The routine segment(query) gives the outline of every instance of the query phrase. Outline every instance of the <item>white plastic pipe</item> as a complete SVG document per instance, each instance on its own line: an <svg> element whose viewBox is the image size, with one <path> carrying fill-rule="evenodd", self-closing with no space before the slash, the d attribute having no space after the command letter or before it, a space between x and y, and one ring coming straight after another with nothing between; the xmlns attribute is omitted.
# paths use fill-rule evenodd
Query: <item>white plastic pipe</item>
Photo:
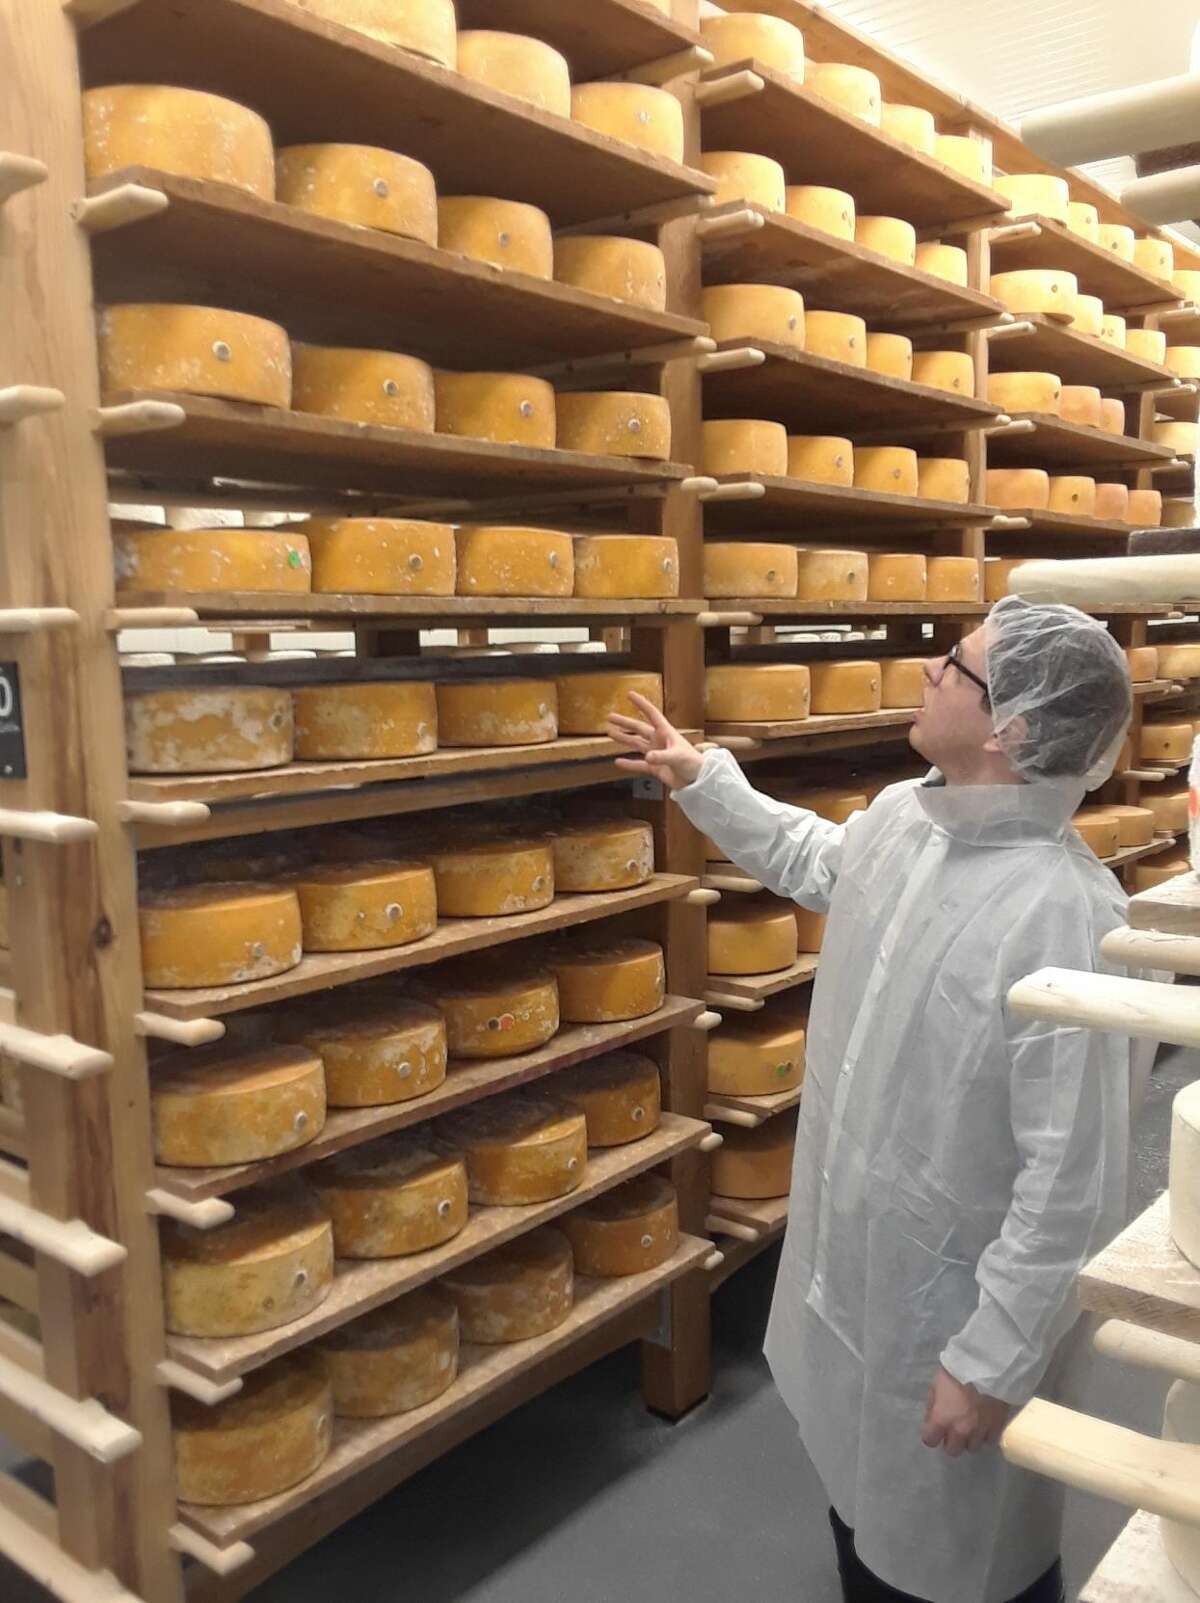
<svg viewBox="0 0 1200 1603"><path fill-rule="evenodd" d="M1200 165L1193 165L1135 180L1123 188L1120 196L1122 205L1151 224L1165 224L1189 220L1200 214Z"/></svg>
<svg viewBox="0 0 1200 1603"><path fill-rule="evenodd" d="M1200 75L1189 74L1064 102L1032 113L1020 120L1020 136L1039 156L1066 166L1161 149L1195 140L1200 121Z"/></svg>

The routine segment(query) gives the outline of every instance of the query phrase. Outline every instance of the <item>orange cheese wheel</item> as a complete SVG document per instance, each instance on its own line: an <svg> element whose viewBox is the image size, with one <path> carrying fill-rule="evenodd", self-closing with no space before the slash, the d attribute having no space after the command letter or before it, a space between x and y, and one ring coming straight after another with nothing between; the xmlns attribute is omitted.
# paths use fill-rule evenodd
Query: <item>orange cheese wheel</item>
<svg viewBox="0 0 1200 1603"><path fill-rule="evenodd" d="M435 974L419 987L445 1020L449 1050L452 1057L485 1058L516 1056L541 1046L558 1031L560 1019L556 979L550 971L534 967L486 964L475 958L473 974L463 968Z"/></svg>
<svg viewBox="0 0 1200 1603"><path fill-rule="evenodd" d="M445 1080L447 1063L446 1029L440 1014L434 1008L406 1000L394 1000L340 1017L326 1016L304 1019L292 1027L297 1040L320 1058L324 1068L325 1094L329 1107L371 1107L407 1101L433 1090Z"/></svg>
<svg viewBox="0 0 1200 1603"><path fill-rule="evenodd" d="M520 1092L502 1096L493 1096L446 1115L435 1124L440 1144L460 1157L466 1166L471 1202L493 1206L522 1206L563 1196L578 1188L584 1178L587 1161L587 1130L583 1111L554 1097L538 1093Z"/></svg>
<svg viewBox="0 0 1200 1603"><path fill-rule="evenodd" d="M875 126L880 126L882 110L882 96L880 82L877 76L864 68L837 63L810 63L806 67L805 84L817 95Z"/></svg>
<svg viewBox="0 0 1200 1603"><path fill-rule="evenodd" d="M923 703L925 680L925 658L895 658L884 660L881 664L881 707L887 709L912 709L920 707Z"/></svg>
<svg viewBox="0 0 1200 1603"><path fill-rule="evenodd" d="M868 333L866 367L871 371L887 376L907 381L911 379L913 359L912 342L905 336L893 334Z"/></svg>
<svg viewBox="0 0 1200 1603"><path fill-rule="evenodd" d="M803 297L796 290L774 285L728 284L706 288L703 292L701 316L709 325L710 336L719 343L736 340L756 338L800 349L805 347L805 311Z"/></svg>
<svg viewBox="0 0 1200 1603"><path fill-rule="evenodd" d="M798 953L813 954L819 953L824 935L826 920L826 915L813 912L796 905L794 911L797 933Z"/></svg>
<svg viewBox="0 0 1200 1603"><path fill-rule="evenodd" d="M183 989L246 983L271 977L297 965L302 957L300 906L294 889L250 882L233 884L220 882L143 893L139 904L143 976L146 986Z"/></svg>
<svg viewBox="0 0 1200 1603"><path fill-rule="evenodd" d="M1157 672L1164 678L1185 680L1200 678L1200 643L1166 644L1156 648L1143 648L1154 652Z"/></svg>
<svg viewBox="0 0 1200 1603"><path fill-rule="evenodd" d="M1139 752L1141 759L1165 763L1184 763L1191 757L1193 742L1193 727L1191 723L1173 719L1147 719L1143 722Z"/></svg>
<svg viewBox="0 0 1200 1603"><path fill-rule="evenodd" d="M314 346L297 342L293 344L293 406L299 411L359 423L431 433L435 427L434 375L429 365L413 357L386 351Z"/></svg>
<svg viewBox="0 0 1200 1603"><path fill-rule="evenodd" d="M1124 350L1127 335L1127 323L1124 317L1106 311L1102 320L1101 333L1100 338Z"/></svg>
<svg viewBox="0 0 1200 1603"><path fill-rule="evenodd" d="M960 458L918 457L918 493L920 497L965 504L970 499L970 468L966 461Z"/></svg>
<svg viewBox="0 0 1200 1603"><path fill-rule="evenodd" d="M1107 432L1120 435L1125 434L1126 424L1126 412L1124 402L1117 398L1101 398L1101 416L1100 427Z"/></svg>
<svg viewBox="0 0 1200 1603"><path fill-rule="evenodd" d="M1074 274L1056 269L1022 269L991 275L990 294L1014 314L1046 313L1060 315L1069 320L1075 313L1079 282Z"/></svg>
<svg viewBox="0 0 1200 1603"><path fill-rule="evenodd" d="M868 599L876 601L899 602L921 602L926 599L928 582L927 560L923 555L911 553L880 553L869 556Z"/></svg>
<svg viewBox="0 0 1200 1603"><path fill-rule="evenodd" d="M468 1218L468 1188L466 1168L460 1155L436 1150L425 1128L390 1135L336 1154L313 1170L313 1184L331 1217L336 1253L339 1258L366 1259L398 1257L429 1250L450 1240L461 1231Z"/></svg>
<svg viewBox="0 0 1200 1603"><path fill-rule="evenodd" d="M718 183L713 202L718 207L733 203L748 203L772 212L784 212L786 197L786 180L783 166L774 159L753 153L732 151L706 151L698 159L698 168Z"/></svg>
<svg viewBox="0 0 1200 1603"><path fill-rule="evenodd" d="M578 122L600 133L629 144L652 155L677 163L684 159L684 127L681 103L666 90L635 83L596 82L574 86L571 98L571 115Z"/></svg>
<svg viewBox="0 0 1200 1603"><path fill-rule="evenodd" d="M150 84L117 84L87 90L82 97L85 171L88 179L98 179L136 165L199 180L228 184L268 201L275 199L275 172L271 130L260 115L233 100L188 89Z"/></svg>
<svg viewBox="0 0 1200 1603"><path fill-rule="evenodd" d="M703 458L704 471L712 476L742 475L785 476L789 470L789 442L785 426L773 421L737 419L704 422L702 426Z"/></svg>
<svg viewBox="0 0 1200 1603"><path fill-rule="evenodd" d="M436 1286L420 1288L392 1301L325 1335L318 1344L330 1372L335 1415L366 1420L408 1412L434 1400L448 1389L457 1377L459 1344L457 1308Z"/></svg>
<svg viewBox="0 0 1200 1603"><path fill-rule="evenodd" d="M1155 888L1190 871L1191 865L1189 857L1173 851L1147 859L1133 866L1132 888L1135 893Z"/></svg>
<svg viewBox="0 0 1200 1603"><path fill-rule="evenodd" d="M1158 677L1160 652L1156 647L1126 647L1126 654L1132 681L1137 684L1151 681Z"/></svg>
<svg viewBox="0 0 1200 1603"><path fill-rule="evenodd" d="M320 1057L302 1047L270 1046L231 1053L228 1048L193 1050L154 1064L151 1074L151 1105L155 1153L158 1163L181 1167L208 1167L254 1162L302 1147L320 1133L326 1118L325 1076Z"/></svg>
<svg viewBox="0 0 1200 1603"><path fill-rule="evenodd" d="M383 759L419 755L434 751L438 744L438 709L434 686L428 682L397 682L319 685L299 688L293 692L296 757L302 761Z"/></svg>
<svg viewBox="0 0 1200 1603"><path fill-rule="evenodd" d="M621 456L667 461L671 453L671 421L669 404L664 397L631 391L561 393L557 399L557 442L560 449L598 455Z"/></svg>
<svg viewBox="0 0 1200 1603"><path fill-rule="evenodd" d="M776 899L765 900L738 898L722 903L710 910L707 921L708 972L715 975L749 975L773 972L788 968L795 962L797 954L797 936L795 920L790 907Z"/></svg>
<svg viewBox="0 0 1200 1603"><path fill-rule="evenodd" d="M1069 201L1067 208L1066 225L1070 230L1093 243L1098 242L1099 222L1099 212L1095 206L1087 203Z"/></svg>
<svg viewBox="0 0 1200 1603"><path fill-rule="evenodd" d="M700 30L703 45L712 53L714 66L732 65L752 60L798 82L803 82L805 70L804 38L800 29L787 21L773 16L753 13L735 14L701 17Z"/></svg>
<svg viewBox="0 0 1200 1603"><path fill-rule="evenodd" d="M438 914L444 917L495 917L532 911L547 906L554 898L555 887L552 850L547 842L506 838L499 840L430 851L428 857L436 884Z"/></svg>
<svg viewBox="0 0 1200 1603"><path fill-rule="evenodd" d="M962 248L935 242L925 242L917 244L914 265L919 270L965 288L968 281L968 265L966 252Z"/></svg>
<svg viewBox="0 0 1200 1603"><path fill-rule="evenodd" d="M453 0L295 0L302 8L388 44L395 45L453 68L456 57L456 21Z"/></svg>
<svg viewBox="0 0 1200 1603"><path fill-rule="evenodd" d="M993 182L994 189L1009 201L1009 214L1020 217L1039 215L1067 224L1070 195L1068 180L1051 175L1034 173L997 175Z"/></svg>
<svg viewBox="0 0 1200 1603"><path fill-rule="evenodd" d="M1104 315L1103 301L1097 296L1078 294L1076 301L1076 310L1070 326L1076 332L1098 338L1102 336Z"/></svg>
<svg viewBox="0 0 1200 1603"><path fill-rule="evenodd" d="M292 700L286 691L262 687L214 687L206 689L159 690L130 695L125 702L126 752L130 772L152 774L195 774L264 769L291 762L293 750Z"/></svg>
<svg viewBox="0 0 1200 1603"><path fill-rule="evenodd" d="M1094 516L1096 503L1096 484L1094 479L1083 475L1053 475L1050 479L1049 510L1080 516Z"/></svg>
<svg viewBox="0 0 1200 1603"><path fill-rule="evenodd" d="M665 311L667 298L665 257L656 245L615 235L575 235L561 237L553 241L554 277L576 288L655 311Z"/></svg>
<svg viewBox="0 0 1200 1603"><path fill-rule="evenodd" d="M1117 819L1119 834L1119 846L1123 848L1138 847L1150 844L1155 834L1154 812L1147 806L1109 804L1104 810Z"/></svg>
<svg viewBox="0 0 1200 1603"><path fill-rule="evenodd" d="M1025 468L1011 469L989 469L986 475L985 498L988 504L1000 508L1043 510L1049 507L1050 485L1049 475L1045 470Z"/></svg>
<svg viewBox="0 0 1200 1603"><path fill-rule="evenodd" d="M936 145L936 124L933 114L921 107L884 101L881 108L881 129L889 136L929 156L934 156Z"/></svg>
<svg viewBox="0 0 1200 1603"><path fill-rule="evenodd" d="M1101 423L1101 396L1098 388L1085 385L1063 385L1060 398L1060 416L1066 421L1084 426L1099 427Z"/></svg>
<svg viewBox="0 0 1200 1603"><path fill-rule="evenodd" d="M600 819L555 827L550 843L553 859L553 881L558 894L587 894L628 888L647 882L654 873L654 842L652 826L646 820L632 819Z"/></svg>
<svg viewBox="0 0 1200 1603"><path fill-rule="evenodd" d="M854 449L850 440L842 437L793 435L786 438L787 457L786 472L788 476L811 482L824 483L849 487L854 483Z"/></svg>
<svg viewBox="0 0 1200 1603"><path fill-rule="evenodd" d="M1086 845L1101 859L1112 858L1119 848L1120 825L1116 815L1101 807L1095 807L1077 812L1072 819L1073 826Z"/></svg>
<svg viewBox="0 0 1200 1603"><path fill-rule="evenodd" d="M804 1074L807 1015L789 1002L784 1007L770 1006L760 1014L729 1018L708 1037L707 1064L707 1085L712 1094L742 1097L768 1096L791 1090L802 1084Z"/></svg>
<svg viewBox="0 0 1200 1603"><path fill-rule="evenodd" d="M914 382L932 388L968 397L975 395L975 374L974 359L966 353L946 350L916 352L914 356L912 377Z"/></svg>
<svg viewBox="0 0 1200 1603"><path fill-rule="evenodd" d="M1200 377L1200 345L1178 345L1167 348L1165 355L1165 364L1172 373L1184 379L1195 379Z"/></svg>
<svg viewBox="0 0 1200 1603"><path fill-rule="evenodd" d="M705 596L711 598L758 597L793 597L797 595L798 560L796 548L772 543L705 540L703 547L703 588Z"/></svg>
<svg viewBox="0 0 1200 1603"><path fill-rule="evenodd" d="M311 952L340 952L378 950L407 944L431 934L436 927L438 911L433 872L425 863L378 860L352 863L312 864L286 875L285 883L293 886L300 901L304 950Z"/></svg>
<svg viewBox="0 0 1200 1603"><path fill-rule="evenodd" d="M712 1156L711 1175L714 1204L719 1205L720 1196L749 1199L761 1199L786 1196L790 1191L792 1163L796 1134L796 1116L794 1112L781 1115L751 1129L734 1126L723 1127L724 1143Z"/></svg>
<svg viewBox="0 0 1200 1603"><path fill-rule="evenodd" d="M627 670L582 673L559 678L556 682L559 713L559 730L564 735L604 734L610 716L614 711L629 714L633 711L629 698L631 691L640 694L661 710L663 706L663 688L661 674Z"/></svg>
<svg viewBox="0 0 1200 1603"><path fill-rule="evenodd" d="M1196 455L1200 424L1194 421L1182 421L1160 420L1153 423L1151 437L1154 444L1169 446L1179 457L1192 457Z"/></svg>
<svg viewBox="0 0 1200 1603"><path fill-rule="evenodd" d="M1016 568L1020 566L1025 559L1003 559L990 557L985 559L984 574L984 601L996 601L1009 593L1008 586L1009 575Z"/></svg>
<svg viewBox="0 0 1200 1603"><path fill-rule="evenodd" d="M853 196L843 190L817 185L786 185L783 208L792 219L804 225L845 240L853 240L855 236L856 210Z"/></svg>
<svg viewBox="0 0 1200 1603"><path fill-rule="evenodd" d="M255 316L211 307L152 303L130 303L103 307L97 318L101 388L104 393L142 389L161 390L287 408L292 404L292 352L286 331L277 324Z"/></svg>
<svg viewBox="0 0 1200 1603"><path fill-rule="evenodd" d="M935 157L939 162L966 177L978 183L991 184L993 176L985 142L967 136L937 135L935 149Z"/></svg>
<svg viewBox="0 0 1200 1603"><path fill-rule="evenodd" d="M576 1272L593 1278L612 1278L648 1272L667 1262L679 1248L678 1203L674 1187L662 1176L652 1173L638 1176L584 1204L564 1216L559 1225L571 1244Z"/></svg>
<svg viewBox="0 0 1200 1603"><path fill-rule="evenodd" d="M553 386L536 377L505 373L467 373L440 371L434 375L437 432L549 450L556 444L556 406Z"/></svg>
<svg viewBox="0 0 1200 1603"><path fill-rule="evenodd" d="M280 149L276 158L276 185L278 201L303 211L360 227L370 228L436 245L438 241L438 208L433 173L419 161L386 149L354 144L305 144Z"/></svg>
<svg viewBox="0 0 1200 1603"><path fill-rule="evenodd" d="M647 1137L659 1125L661 1117L661 1085L658 1067L655 1061L636 1052L615 1051L557 1073L553 1082L554 1090L583 1111L587 1125L587 1143L589 1147L609 1147L626 1144Z"/></svg>
<svg viewBox="0 0 1200 1603"><path fill-rule="evenodd" d="M1170 790L1156 785L1146 787L1144 805L1153 813L1156 831L1164 833L1179 834L1187 830L1189 821L1189 792L1187 787Z"/></svg>
<svg viewBox="0 0 1200 1603"><path fill-rule="evenodd" d="M1174 251L1171 242L1151 236L1135 239L1133 257L1134 265L1142 271L1170 283L1174 270Z"/></svg>
<svg viewBox="0 0 1200 1603"><path fill-rule="evenodd" d="M775 787L773 793L781 800L793 806L812 811L831 822L844 823L856 812L865 810L867 806L867 796L863 791L847 790L835 787L794 787L789 785Z"/></svg>
<svg viewBox="0 0 1200 1603"><path fill-rule="evenodd" d="M708 667L705 678L705 716L712 722L737 721L756 722L793 721L807 719L810 708L810 671L804 664L720 664Z"/></svg>
<svg viewBox="0 0 1200 1603"><path fill-rule="evenodd" d="M445 746L472 747L533 745L553 741L559 732L557 695L554 681L517 679L440 683L436 688L439 745Z"/></svg>
<svg viewBox="0 0 1200 1603"><path fill-rule="evenodd" d="M897 217L860 215L856 217L855 242L903 265L915 266L916 248L916 231L912 224Z"/></svg>
<svg viewBox="0 0 1200 1603"><path fill-rule="evenodd" d="M1135 237L1134 230L1128 226L1099 223L1097 242L1101 248L1110 250L1121 259L1132 264L1134 259Z"/></svg>
<svg viewBox="0 0 1200 1603"><path fill-rule="evenodd" d="M857 488L915 497L919 490L918 456L915 450L893 446L856 446L854 456L854 483Z"/></svg>
<svg viewBox="0 0 1200 1603"><path fill-rule="evenodd" d="M1063 385L1058 376L1051 372L1028 372L992 373L988 380L988 400L1011 414L1033 412L1057 416L1061 413Z"/></svg>
<svg viewBox="0 0 1200 1603"><path fill-rule="evenodd" d="M294 529L256 529L224 528L181 530L148 528L127 528L113 531L114 569L118 594L176 591L191 593L242 591L267 591L291 594L307 594L311 587L310 547L304 530Z"/></svg>
<svg viewBox="0 0 1200 1603"><path fill-rule="evenodd" d="M459 31L457 41L456 63L458 72L471 81L527 101L542 110L564 117L572 116L572 94L569 67L565 57L542 40L514 33L483 29Z"/></svg>
<svg viewBox="0 0 1200 1603"><path fill-rule="evenodd" d="M180 1501L205 1506L230 1506L255 1502L278 1494L310 1477L326 1457L332 1440L332 1390L326 1363L320 1354L310 1349L292 1353L246 1375L239 1393L211 1407L177 1392L171 1398L176 1488Z"/></svg>
<svg viewBox="0 0 1200 1603"><path fill-rule="evenodd" d="M966 602L979 601L981 597L981 582L980 564L975 558L943 556L929 558L927 565L928 584L927 600L934 602Z"/></svg>
<svg viewBox="0 0 1200 1603"><path fill-rule="evenodd" d="M1140 528L1159 527L1162 522L1163 500L1161 492L1154 490L1131 489L1129 495L1127 518L1132 526Z"/></svg>
<svg viewBox="0 0 1200 1603"><path fill-rule="evenodd" d="M395 518L313 518L298 527L292 537L306 539L312 552L313 590L318 593L396 595L453 595L455 591L455 550L453 529L450 525Z"/></svg>
<svg viewBox="0 0 1200 1603"><path fill-rule="evenodd" d="M462 1340L482 1345L495 1345L529 1339L547 1333L565 1321L573 1304L573 1261L570 1243L559 1229L542 1227L523 1234L490 1253L451 1270L442 1277L439 1285L457 1305Z"/></svg>
<svg viewBox="0 0 1200 1603"><path fill-rule="evenodd" d="M672 537L614 534L578 535L574 540L575 596L602 599L651 598L670 598L679 595L679 559L677 542Z"/></svg>
<svg viewBox="0 0 1200 1603"><path fill-rule="evenodd" d="M506 270L549 280L555 274L556 250L549 218L541 209L526 203L484 196L441 196L437 202L437 243L441 249Z"/></svg>
<svg viewBox="0 0 1200 1603"><path fill-rule="evenodd" d="M607 1023L649 1016L662 1006L665 995L665 963L662 948L654 941L632 938L602 942L598 937L595 944L549 950L546 959L557 980L562 1019L571 1023Z"/></svg>
<svg viewBox="0 0 1200 1603"><path fill-rule="evenodd" d="M805 319L805 350L810 354L858 367L867 367L867 329L863 319L847 313L808 310Z"/></svg>
<svg viewBox="0 0 1200 1603"><path fill-rule="evenodd" d="M1172 283L1183 299L1190 302L1200 301L1200 271L1180 269L1175 269L1172 275Z"/></svg>
<svg viewBox="0 0 1200 1603"><path fill-rule="evenodd" d="M867 599L869 566L867 553L861 551L802 549L797 552L797 581L795 593L801 599L815 601L859 601Z"/></svg>
<svg viewBox="0 0 1200 1603"><path fill-rule="evenodd" d="M1167 350L1165 331L1129 328L1126 333L1125 348L1130 354L1160 366L1165 365Z"/></svg>
<svg viewBox="0 0 1200 1603"><path fill-rule="evenodd" d="M809 664L812 687L812 710L814 715L837 716L878 711L881 704L882 684L880 663L872 661L845 660Z"/></svg>
<svg viewBox="0 0 1200 1603"><path fill-rule="evenodd" d="M499 596L571 596L574 590L574 546L568 533L516 525L465 524L455 530L457 565L456 589L459 595Z"/></svg>

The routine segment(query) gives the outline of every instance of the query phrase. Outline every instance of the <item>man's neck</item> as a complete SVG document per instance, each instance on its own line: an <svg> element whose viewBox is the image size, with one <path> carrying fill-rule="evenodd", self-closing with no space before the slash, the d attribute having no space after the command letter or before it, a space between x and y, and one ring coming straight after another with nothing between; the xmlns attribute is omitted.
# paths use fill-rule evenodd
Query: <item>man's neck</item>
<svg viewBox="0 0 1200 1603"><path fill-rule="evenodd" d="M972 753L952 761L948 759L941 769L947 786L977 786L1018 785L1024 783L1013 771L1006 759L999 754L983 753Z"/></svg>

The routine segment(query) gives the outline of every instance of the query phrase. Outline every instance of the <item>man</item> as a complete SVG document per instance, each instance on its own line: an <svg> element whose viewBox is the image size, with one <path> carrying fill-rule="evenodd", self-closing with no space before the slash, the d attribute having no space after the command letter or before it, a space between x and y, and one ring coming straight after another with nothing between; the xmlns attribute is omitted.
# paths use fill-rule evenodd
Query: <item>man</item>
<svg viewBox="0 0 1200 1603"><path fill-rule="evenodd" d="M771 891L829 915L812 1004L788 1226L765 1346L771 1369L829 1497L844 1592L850 1603L1060 1603L1061 1490L1005 1463L996 1443L1011 1413L1035 1393L1059 1395L1070 1356L1075 1274L1125 1220L1132 1053L1127 1039L1012 1016L1005 1003L1011 984L1042 966L1113 971L1099 956L1101 937L1125 920L1121 888L1071 829L1071 813L1111 771L1131 717L1131 688L1125 656L1103 627L1075 609L1006 599L948 655L931 661L910 742L934 767L926 779L891 786L842 826L758 794L726 751L701 755L646 701L638 719L616 716L611 731L633 753L621 766L665 781L690 820Z"/></svg>

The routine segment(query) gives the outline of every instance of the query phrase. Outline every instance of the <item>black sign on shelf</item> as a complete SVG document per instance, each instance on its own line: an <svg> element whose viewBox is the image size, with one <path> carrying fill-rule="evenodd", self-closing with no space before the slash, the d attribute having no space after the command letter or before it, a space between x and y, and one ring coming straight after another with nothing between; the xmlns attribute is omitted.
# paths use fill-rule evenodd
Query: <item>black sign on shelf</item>
<svg viewBox="0 0 1200 1603"><path fill-rule="evenodd" d="M27 777L26 756L18 664L14 662L0 662L0 779L23 779Z"/></svg>

